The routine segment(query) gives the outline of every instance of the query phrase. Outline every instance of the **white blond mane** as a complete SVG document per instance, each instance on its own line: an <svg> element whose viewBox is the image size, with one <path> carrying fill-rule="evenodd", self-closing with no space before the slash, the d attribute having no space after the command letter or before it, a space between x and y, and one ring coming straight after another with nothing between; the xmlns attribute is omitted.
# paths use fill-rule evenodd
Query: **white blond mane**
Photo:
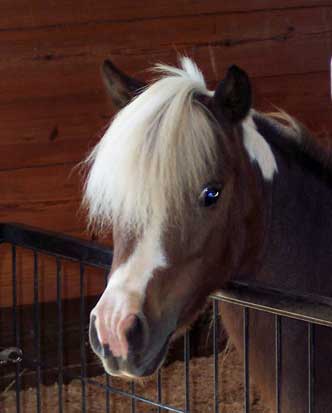
<svg viewBox="0 0 332 413"><path fill-rule="evenodd" d="M143 231L152 223L161 227L170 212L173 217L185 212L184 194L193 194L196 199L202 185L208 180L216 166L217 148L216 124L206 110L195 98L195 94L211 95L207 88L202 74L194 62L187 58L181 58L181 68L159 65L155 67L162 77L150 86L117 114L104 136L87 159L90 168L85 187L84 202L88 209L90 222L95 227L105 231L113 221L118 221L125 229Z"/></svg>

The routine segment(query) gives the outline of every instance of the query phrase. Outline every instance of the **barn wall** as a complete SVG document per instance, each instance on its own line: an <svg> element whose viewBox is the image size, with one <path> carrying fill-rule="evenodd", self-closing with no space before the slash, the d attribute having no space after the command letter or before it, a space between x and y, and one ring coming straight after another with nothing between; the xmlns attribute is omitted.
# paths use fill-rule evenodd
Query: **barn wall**
<svg viewBox="0 0 332 413"><path fill-rule="evenodd" d="M99 74L100 63L109 56L125 70L135 75L149 80L150 74L144 70L156 62L176 63L177 53L184 53L195 58L206 75L211 87L222 77L227 66L233 62L245 68L253 79L256 106L261 109L271 109L274 104L294 114L316 132L323 134L332 130L331 106L329 99L328 61L332 51L332 2L328 0L240 0L236 1L204 0L93 1L43 0L1 0L0 5L0 137L0 221L14 221L80 236L86 237L84 217L79 213L80 193L80 178L75 166L99 138L112 112L105 96ZM10 300L9 257L6 251L1 264L2 273L0 281L0 305L8 305ZM32 277L29 263L22 268L22 287ZM68 297L77 295L76 281L72 281L65 293ZM42 293L45 300L53 299L51 288ZM31 295L26 293L21 302L31 302ZM100 284L94 284L94 290L98 290L104 281L100 278ZM44 269L54 274L46 263Z"/></svg>

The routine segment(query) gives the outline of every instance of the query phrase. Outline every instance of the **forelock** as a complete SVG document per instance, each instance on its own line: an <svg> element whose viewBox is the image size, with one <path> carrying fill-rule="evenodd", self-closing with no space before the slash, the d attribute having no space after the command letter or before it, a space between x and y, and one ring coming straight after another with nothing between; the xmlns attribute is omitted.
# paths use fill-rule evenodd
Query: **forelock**
<svg viewBox="0 0 332 413"><path fill-rule="evenodd" d="M104 136L87 159L89 170L84 193L84 203L88 209L90 223L96 228L104 232L115 221L125 229L132 231L143 231L151 224L162 226L169 214L180 219L185 210L185 195L197 197L202 185L212 174L216 164L217 148L217 125L212 116L196 98L196 94L211 96L212 92L207 89L203 76L194 62L187 58L182 58L180 68L162 65L155 66L161 75L160 79L148 87L128 105L117 114Z"/></svg>

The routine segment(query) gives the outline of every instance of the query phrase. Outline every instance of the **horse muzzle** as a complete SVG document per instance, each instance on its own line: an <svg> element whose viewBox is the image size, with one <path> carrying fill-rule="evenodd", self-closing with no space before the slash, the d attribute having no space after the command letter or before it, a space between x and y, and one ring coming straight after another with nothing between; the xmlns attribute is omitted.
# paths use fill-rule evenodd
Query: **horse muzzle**
<svg viewBox="0 0 332 413"><path fill-rule="evenodd" d="M98 322L97 316L92 313L90 319L89 337L91 346L96 355L100 358L106 372L111 375L134 378L150 376L161 366L167 353L170 339L173 334L173 330L168 332L161 326L151 326L143 315L133 315L126 321L124 329L121 329L121 323L117 333L117 339L112 338L112 332L108 330Z"/></svg>

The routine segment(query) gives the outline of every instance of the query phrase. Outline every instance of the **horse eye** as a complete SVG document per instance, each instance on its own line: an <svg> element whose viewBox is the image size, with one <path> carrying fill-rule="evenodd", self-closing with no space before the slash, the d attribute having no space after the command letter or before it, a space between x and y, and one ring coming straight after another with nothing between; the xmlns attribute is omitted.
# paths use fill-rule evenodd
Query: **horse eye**
<svg viewBox="0 0 332 413"><path fill-rule="evenodd" d="M200 205L204 207L208 207L214 204L218 201L221 192L220 188L218 188L213 186L209 186L204 188L199 197Z"/></svg>

